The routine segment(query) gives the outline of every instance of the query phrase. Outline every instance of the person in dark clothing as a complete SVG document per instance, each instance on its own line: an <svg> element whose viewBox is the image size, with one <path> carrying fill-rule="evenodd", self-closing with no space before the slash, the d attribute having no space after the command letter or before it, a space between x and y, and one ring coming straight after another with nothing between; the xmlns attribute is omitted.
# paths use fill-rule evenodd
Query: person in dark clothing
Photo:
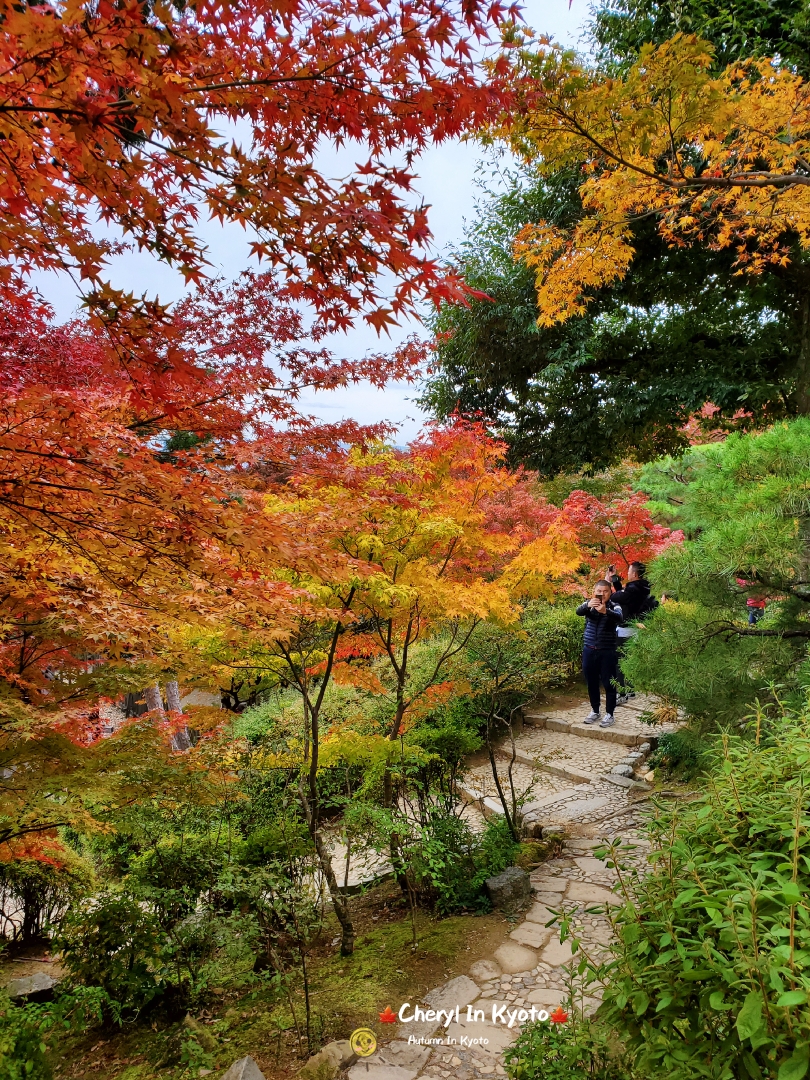
<svg viewBox="0 0 810 1080"><path fill-rule="evenodd" d="M617 696L615 682L617 670L617 629L622 620L622 609L611 597L612 588L610 582L602 580L595 585L593 597L577 608L577 614L585 618L585 625L582 660L584 678L587 685L592 712L583 722L589 725L600 721L600 727L608 727L614 723L614 712ZM600 682L605 690L605 716L600 720Z"/></svg>
<svg viewBox="0 0 810 1080"><path fill-rule="evenodd" d="M629 688L622 671L621 662L625 653L627 641L638 633L638 628L634 625L637 620L654 609L658 604L651 595L650 585L645 576L646 568L644 563L637 561L629 564L627 582L623 589L614 592L613 599L622 609L623 623L618 629L618 649L617 682L621 693L616 704L623 705L636 693Z"/></svg>

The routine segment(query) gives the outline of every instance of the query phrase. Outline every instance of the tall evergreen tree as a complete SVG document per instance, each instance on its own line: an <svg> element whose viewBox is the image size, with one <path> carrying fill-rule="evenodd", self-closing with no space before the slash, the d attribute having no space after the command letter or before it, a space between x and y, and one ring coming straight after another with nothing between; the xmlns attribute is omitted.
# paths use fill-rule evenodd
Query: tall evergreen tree
<svg viewBox="0 0 810 1080"><path fill-rule="evenodd" d="M623 668L634 685L678 702L690 715L712 722L738 721L758 698L766 701L773 693L800 705L810 683L810 547L810 418L804 417L756 435L733 435L723 443L695 447L678 460L662 459L643 468L639 484L655 501L658 517L687 532L685 545L671 545L651 566L654 593L669 597L633 641ZM767 602L759 620L749 620L748 600Z"/></svg>

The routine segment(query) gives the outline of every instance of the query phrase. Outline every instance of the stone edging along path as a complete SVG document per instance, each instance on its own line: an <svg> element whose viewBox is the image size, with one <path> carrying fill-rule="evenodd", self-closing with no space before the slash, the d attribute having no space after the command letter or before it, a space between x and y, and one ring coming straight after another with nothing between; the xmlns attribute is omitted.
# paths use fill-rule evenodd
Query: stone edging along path
<svg viewBox="0 0 810 1080"><path fill-rule="evenodd" d="M424 1009L454 1011L451 1023L417 1019L398 1024L394 1039L348 1069L348 1080L416 1080L421 1077L463 1080L506 1075L501 1056L520 1031L519 1010L551 1012L569 996L569 966L573 960L570 942L560 943L558 929L545 926L560 910L570 916L577 937L592 959L605 951L612 939L607 909L621 901L613 891L616 873L593 855L593 850L617 836L636 845L630 860L644 864L648 846L638 833L640 807L636 799L647 786L639 780L650 745L651 728L639 721L639 713L650 704L642 699L619 711L615 726L602 731L582 726L583 706L551 713L528 713L526 731L516 739L517 759L525 768L549 775L552 790L542 793L523 809L539 827L563 826L567 838L563 854L535 869L530 875L533 902L490 960L479 960L468 972L426 993L420 1003L411 1003L410 1016L418 1004ZM500 810L483 788L484 772L479 779L474 776L466 794L489 814ZM582 1001L586 1013L599 1005L597 995Z"/></svg>

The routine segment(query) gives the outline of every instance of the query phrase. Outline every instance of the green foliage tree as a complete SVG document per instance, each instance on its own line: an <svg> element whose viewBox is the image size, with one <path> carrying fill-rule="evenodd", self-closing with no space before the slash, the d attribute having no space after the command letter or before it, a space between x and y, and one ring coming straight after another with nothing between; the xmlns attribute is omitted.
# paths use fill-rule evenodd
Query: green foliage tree
<svg viewBox="0 0 810 1080"><path fill-rule="evenodd" d="M655 561L650 572L654 593L670 597L646 623L646 630L631 641L624 669L633 685L678 702L690 715L712 722L733 722L769 684L780 684L788 694L799 695L810 682L808 658L810 598L810 419L802 418L756 435L733 435L726 442L696 447L680 459L668 458L644 467L638 484L652 496L657 513L684 529L688 538L684 546L672 547ZM746 599L768 598L763 618L754 625L748 622Z"/></svg>
<svg viewBox="0 0 810 1080"><path fill-rule="evenodd" d="M583 178L570 169L539 179L517 172L506 174L507 190L480 200L478 214L453 257L469 283L492 299L472 301L469 307L441 307L430 324L437 337L437 366L423 388L421 404L441 418L458 411L484 415L509 444L511 457L550 477L562 470L601 469L626 459L645 461L689 446L685 424L709 401L717 408L711 426L757 425L791 413L799 340L794 328L808 271L800 258L792 267L755 278L736 275L731 254L696 248L668 250L647 221L634 226L635 259L624 281L598 291L586 314L551 327L537 326L536 290L531 270L513 259L513 241L523 224L543 219L565 229L575 223L581 210L576 188Z"/></svg>
<svg viewBox="0 0 810 1080"><path fill-rule="evenodd" d="M539 178L530 171L503 171L499 191L487 193L453 258L469 283L489 296L464 308L441 307L432 320L439 361L423 392L422 404L442 418L457 410L483 414L509 443L513 460L523 462L547 475L584 467L593 470L627 459L644 462L685 448L690 440L683 426L709 402L716 406L712 426L751 429L803 410L796 382L801 369L802 327L810 281L810 265L789 234L783 239L791 260L756 277L739 275L733 254L699 245L668 248L658 236L653 218L641 214L630 226L635 257L623 281L592 290L587 313L551 327L538 327L535 286L528 268L514 262L513 243L522 226L541 220L565 232L576 225L582 213L578 190L583 181L582 169L568 165ZM607 75L630 65L644 41L664 41L679 30L698 33L713 43L719 65L754 54L777 55L802 73L809 69L807 0L748 0L743 5L647 0L618 0L598 8L591 29L598 65Z"/></svg>
<svg viewBox="0 0 810 1080"><path fill-rule="evenodd" d="M797 72L806 76L810 71L810 7L805 0L683 0L610 0L596 8L590 34L598 48L597 56L602 66L623 68L633 61L645 43L660 44L679 32L694 34L715 43L717 67L755 56L779 56Z"/></svg>

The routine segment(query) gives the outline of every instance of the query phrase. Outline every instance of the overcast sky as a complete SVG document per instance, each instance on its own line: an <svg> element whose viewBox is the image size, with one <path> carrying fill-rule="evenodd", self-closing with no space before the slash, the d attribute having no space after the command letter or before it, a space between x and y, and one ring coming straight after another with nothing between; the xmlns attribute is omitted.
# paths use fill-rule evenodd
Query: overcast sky
<svg viewBox="0 0 810 1080"><path fill-rule="evenodd" d="M427 150L413 167L419 178L414 188L430 207L429 222L434 238L434 252L439 255L463 237L464 222L472 217L477 190L474 180L484 157L480 148L472 143L454 142ZM412 399L416 393L412 386L392 384L383 392L362 384L342 391L309 395L300 402L303 411L333 421L350 416L365 424L386 419L400 425L396 441L403 444L415 436L424 419ZM114 284L136 293L158 294L162 302L171 302L183 294L183 281L174 271L145 254L127 254L112 261L110 273ZM535 30L567 46L577 46L589 15L589 0L558 0L523 0L525 22ZM241 228L208 223L198 230L208 245L212 270L232 279L249 265L247 236ZM421 328L414 321L391 338L380 338L364 323L346 334L333 335L326 343L338 355L357 357L369 351L379 351ZM34 279L60 320L69 318L76 311L77 301L72 281L50 275Z"/></svg>

